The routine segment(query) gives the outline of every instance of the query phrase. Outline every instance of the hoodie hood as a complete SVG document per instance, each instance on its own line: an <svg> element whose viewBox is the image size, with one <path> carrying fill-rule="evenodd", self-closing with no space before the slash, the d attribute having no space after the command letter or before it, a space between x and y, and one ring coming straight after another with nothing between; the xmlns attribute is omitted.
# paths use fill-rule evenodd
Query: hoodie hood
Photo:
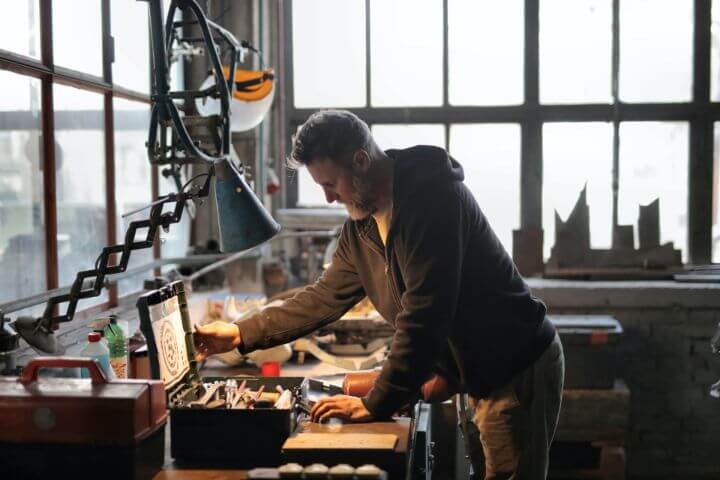
<svg viewBox="0 0 720 480"><path fill-rule="evenodd" d="M430 183L447 182L462 182L464 178L464 172L462 166L443 149L438 147L421 145L405 149L392 149L384 152L395 161L393 194L395 204L401 204L414 194L419 192Z"/></svg>

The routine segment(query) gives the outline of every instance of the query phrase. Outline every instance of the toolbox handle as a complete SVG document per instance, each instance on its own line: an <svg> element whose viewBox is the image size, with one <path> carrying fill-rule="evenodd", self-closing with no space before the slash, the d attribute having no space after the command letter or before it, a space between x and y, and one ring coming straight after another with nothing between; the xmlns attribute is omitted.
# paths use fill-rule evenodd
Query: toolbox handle
<svg viewBox="0 0 720 480"><path fill-rule="evenodd" d="M37 381L40 368L74 368L79 367L88 369L93 384L104 384L109 382L100 368L99 364L93 359L85 357L36 357L28 362L24 368L18 381L26 385Z"/></svg>

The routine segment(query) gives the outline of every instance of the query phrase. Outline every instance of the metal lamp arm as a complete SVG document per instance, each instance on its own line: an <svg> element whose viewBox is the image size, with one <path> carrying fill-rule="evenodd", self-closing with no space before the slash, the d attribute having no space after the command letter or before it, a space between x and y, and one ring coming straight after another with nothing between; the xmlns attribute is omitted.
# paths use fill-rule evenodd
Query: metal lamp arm
<svg viewBox="0 0 720 480"><path fill-rule="evenodd" d="M179 192L162 197L152 205L148 219L133 221L128 226L123 243L105 247L97 259L93 269L78 272L69 293L55 296L48 299L41 323L49 329L56 324L71 321L75 313L77 302L82 299L98 296L101 292L105 282L105 276L124 272L127 268L132 251L152 247L155 239L158 227L165 229L181 220L183 211L188 200L207 197L209 193L211 179L212 175L208 175L201 187L193 189L187 192ZM65 313L57 316L53 314L55 305L68 302ZM136 232L147 229L144 239L139 241L135 240ZM110 265L111 256L120 254L120 258L118 264ZM175 203L172 211L163 213L165 205ZM94 279L91 287L83 288L86 279Z"/></svg>

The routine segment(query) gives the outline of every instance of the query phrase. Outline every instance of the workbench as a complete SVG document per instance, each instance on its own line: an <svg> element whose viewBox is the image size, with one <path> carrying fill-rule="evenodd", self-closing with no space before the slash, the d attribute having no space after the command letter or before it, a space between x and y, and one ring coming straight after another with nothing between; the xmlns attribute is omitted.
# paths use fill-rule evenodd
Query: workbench
<svg viewBox="0 0 720 480"><path fill-rule="evenodd" d="M412 421L408 418L399 418L393 421L383 422L373 422L358 424L334 424L324 425L308 422L302 422L298 427L297 432L332 433L340 436L347 433L389 433L397 435L398 441L392 454L367 453L355 458L355 464L373 463L389 473L389 478L404 478L411 445ZM213 480L221 478L230 480L247 478L249 469L223 464L178 464L170 457L169 425L166 429L166 442L165 463L162 471L155 476L153 480ZM288 462L296 462L305 466L314 463L322 463L329 466L352 461L352 456L340 452L330 455L324 453L320 455L303 454L301 458L288 458Z"/></svg>
<svg viewBox="0 0 720 480"><path fill-rule="evenodd" d="M301 433L331 433L340 436L344 434L392 434L397 436L397 442L392 452L382 452L372 451L360 452L347 450L334 452L327 450L294 454L289 454L286 463L295 462L305 466L314 463L320 463L331 466L341 463L349 463L357 466L368 463L373 464L388 472L390 478L413 478L406 475L413 452L413 437L416 430L415 422L408 417L396 417L392 421L359 423L344 423L334 420L326 424L313 423L305 420L299 422L294 435ZM206 464L188 464L176 462L170 455L169 423L166 427L165 462L162 471L155 476L153 480L177 480L244 479L248 478L249 469L227 464L210 463ZM307 376L314 378L319 374L330 373L329 378L334 378L336 382L341 379L340 372L334 366L324 366L312 360L303 365L288 364L283 366L283 375L292 376ZM200 372L203 377L251 375L258 375L258 370L252 367L229 367L213 362L209 362ZM238 432L238 441L253 441L250 439L243 439L241 432ZM313 375L302 375L310 371ZM427 440L423 435L422 440ZM268 465L256 465L262 467Z"/></svg>

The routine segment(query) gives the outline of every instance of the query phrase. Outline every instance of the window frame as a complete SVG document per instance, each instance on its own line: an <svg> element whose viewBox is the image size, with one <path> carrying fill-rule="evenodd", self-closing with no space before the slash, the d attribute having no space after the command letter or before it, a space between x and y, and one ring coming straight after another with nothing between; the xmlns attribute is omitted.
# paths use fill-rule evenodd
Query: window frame
<svg viewBox="0 0 720 480"><path fill-rule="evenodd" d="M448 101L448 0L443 0L443 105L438 107L369 107L371 97L370 0L365 0L366 16L366 107L350 109L370 124L380 123L387 124L440 123L445 124L447 148L451 124L472 123L519 123L521 127L520 212L520 228L542 228L542 125L547 122L610 122L613 126L613 222L617 225L617 200L619 169L619 125L626 121L686 121L689 126L688 179L688 244L676 247L687 251L688 262L692 264L711 263L712 204L713 192L713 123L720 119L720 102L710 102L711 0L694 0L692 101L680 103L623 103L618 98L619 63L620 0L612 0L612 102L603 104L540 104L539 99L539 14L540 0L524 0L524 104L509 106L451 106ZM292 2L282 2L279 39L283 59L285 104L281 106L285 137L280 148L281 159L290 151L292 134L316 109L294 107L292 23ZM295 208L298 200L297 178L282 165L283 206Z"/></svg>
<svg viewBox="0 0 720 480"><path fill-rule="evenodd" d="M53 55L53 37L52 26L53 0L39 0L41 51L40 60L0 48L0 70L6 70L23 76L37 78L41 83L42 160L43 166L43 204L45 232L45 261L46 290L50 291L64 286L58 284L57 227L57 210L55 160L55 115L53 97L53 85L58 84L98 93L103 96L104 142L105 182L106 245L112 245L118 242L116 223L115 182L115 133L113 99L118 98L146 104L149 112L151 100L149 95L113 84L112 71L114 44L111 29L110 0L101 0L102 62L102 77L96 76L55 65ZM108 285L108 301L83 310L79 313L92 314L118 305L117 282ZM158 168L154 165L151 169L152 199L158 199ZM160 258L159 242L153 245L153 258ZM146 35L150 38L149 22Z"/></svg>

